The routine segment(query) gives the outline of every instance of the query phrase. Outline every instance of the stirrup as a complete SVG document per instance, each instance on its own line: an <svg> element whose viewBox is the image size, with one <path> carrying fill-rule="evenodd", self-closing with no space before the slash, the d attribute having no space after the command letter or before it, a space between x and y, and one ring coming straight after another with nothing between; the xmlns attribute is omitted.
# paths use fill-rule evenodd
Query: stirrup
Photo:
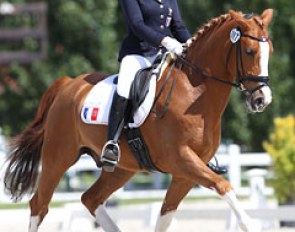
<svg viewBox="0 0 295 232"><path fill-rule="evenodd" d="M120 149L118 143L113 140L109 140L104 146L102 150L101 158L102 166L103 170L107 172L113 172L118 163L120 159L121 154L120 153Z"/></svg>
<svg viewBox="0 0 295 232"><path fill-rule="evenodd" d="M218 166L217 164L217 166L210 162L208 162L207 165L212 171L219 175L224 174L226 174L228 171L226 168Z"/></svg>
<svg viewBox="0 0 295 232"><path fill-rule="evenodd" d="M222 174L226 174L228 172L227 168L223 167L220 167L219 164L218 160L216 156L214 156L214 158L216 165L212 164L214 163L208 162L207 165L211 170L217 174L221 175Z"/></svg>

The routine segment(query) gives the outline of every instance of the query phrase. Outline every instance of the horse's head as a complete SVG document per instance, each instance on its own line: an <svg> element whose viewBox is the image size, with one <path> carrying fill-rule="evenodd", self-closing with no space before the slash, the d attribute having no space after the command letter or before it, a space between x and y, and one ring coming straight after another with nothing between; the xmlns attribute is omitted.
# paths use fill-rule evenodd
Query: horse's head
<svg viewBox="0 0 295 232"><path fill-rule="evenodd" d="M270 41L267 29L273 15L273 10L269 9L263 12L260 16L251 14L252 15L243 15L232 10L229 12L234 22L233 26L230 30L230 44L228 50L228 68L231 67L230 73L236 76L236 81L239 87L243 90L246 95L246 101L247 109L251 112L261 112L272 102L272 95L270 87L269 88L268 65L269 57L273 49L271 41ZM233 67L237 67L234 70Z"/></svg>

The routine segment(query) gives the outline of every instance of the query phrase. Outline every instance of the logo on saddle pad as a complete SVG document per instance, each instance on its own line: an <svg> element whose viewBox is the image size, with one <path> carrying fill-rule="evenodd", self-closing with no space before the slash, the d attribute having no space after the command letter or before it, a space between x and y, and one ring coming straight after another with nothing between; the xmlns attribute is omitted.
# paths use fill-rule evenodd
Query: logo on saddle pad
<svg viewBox="0 0 295 232"><path fill-rule="evenodd" d="M88 94L83 104L81 112L81 117L82 121L88 124L99 124L108 125L108 120L109 112L111 107L114 91L116 91L117 86L114 82L114 80L119 75L113 75L97 83L91 90ZM152 78L150 82L150 87L145 99L136 111L133 118L133 122L128 125L131 128L136 128L142 125L149 114L153 104L155 96L156 86L156 78Z"/></svg>
<svg viewBox="0 0 295 232"><path fill-rule="evenodd" d="M81 118L83 118L88 121L88 120L96 122L95 121L97 120L99 112L99 108L97 107L84 107L83 112L82 110L83 114L83 117ZM91 114L90 112L91 110Z"/></svg>

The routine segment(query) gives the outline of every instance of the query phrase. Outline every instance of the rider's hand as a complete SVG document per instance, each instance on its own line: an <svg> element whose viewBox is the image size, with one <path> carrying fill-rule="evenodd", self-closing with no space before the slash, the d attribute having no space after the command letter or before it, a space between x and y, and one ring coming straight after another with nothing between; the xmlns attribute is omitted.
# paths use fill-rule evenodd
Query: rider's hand
<svg viewBox="0 0 295 232"><path fill-rule="evenodd" d="M176 53L174 54L181 56L183 52L183 48L182 44L175 39L168 36L164 38L161 43L169 52Z"/></svg>

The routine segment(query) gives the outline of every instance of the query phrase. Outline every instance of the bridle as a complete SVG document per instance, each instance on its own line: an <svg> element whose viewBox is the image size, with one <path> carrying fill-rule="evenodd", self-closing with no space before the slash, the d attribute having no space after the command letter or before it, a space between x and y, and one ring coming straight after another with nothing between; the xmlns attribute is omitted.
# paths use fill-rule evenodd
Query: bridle
<svg viewBox="0 0 295 232"><path fill-rule="evenodd" d="M231 30L230 36L231 44L227 51L226 62L226 66L228 65L228 61L233 46L236 46L236 79L234 82L216 77L209 74L200 68L193 64L187 60L182 56L178 56L178 60L179 60L184 64L188 66L195 72L199 74L203 77L229 85L235 87L239 89L248 96L252 95L252 94L260 89L265 86L269 86L269 76L259 76L255 75L251 76L245 74L242 56L242 50L241 37L246 37L259 42L267 42L270 40L265 37L256 37L251 35L243 34L240 28L238 27ZM261 84L253 89L246 89L244 85L246 81L254 82L258 82Z"/></svg>

